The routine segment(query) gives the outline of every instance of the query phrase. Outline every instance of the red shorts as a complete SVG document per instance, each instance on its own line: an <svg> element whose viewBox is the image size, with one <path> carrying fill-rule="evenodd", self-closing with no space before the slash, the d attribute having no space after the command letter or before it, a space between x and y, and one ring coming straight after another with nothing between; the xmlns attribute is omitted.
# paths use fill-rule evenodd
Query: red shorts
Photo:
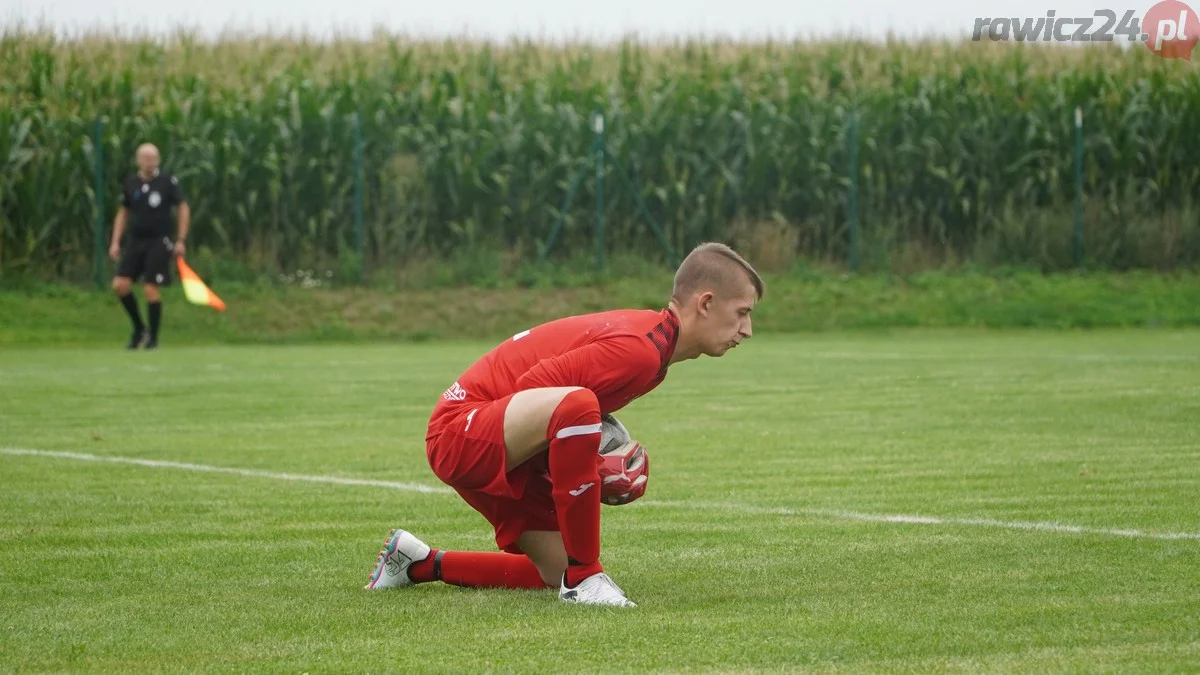
<svg viewBox="0 0 1200 675"><path fill-rule="evenodd" d="M436 476L452 488L493 526L497 545L503 552L522 553L516 541L524 531L559 531L545 453L538 455L511 471L505 471L504 417L511 395L495 401L462 401L440 416L441 431L427 440L427 459Z"/></svg>

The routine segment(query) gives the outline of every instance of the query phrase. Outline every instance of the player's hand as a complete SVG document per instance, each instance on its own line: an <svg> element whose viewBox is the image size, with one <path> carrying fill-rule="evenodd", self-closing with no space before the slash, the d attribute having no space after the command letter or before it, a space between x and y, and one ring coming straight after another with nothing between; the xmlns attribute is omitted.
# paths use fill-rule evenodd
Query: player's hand
<svg viewBox="0 0 1200 675"><path fill-rule="evenodd" d="M119 258L120 254L120 245L114 242L109 249L109 255L112 260L115 261Z"/></svg>
<svg viewBox="0 0 1200 675"><path fill-rule="evenodd" d="M173 247L174 254L179 257L184 257L186 252L186 247L184 242L180 241L175 243Z"/></svg>

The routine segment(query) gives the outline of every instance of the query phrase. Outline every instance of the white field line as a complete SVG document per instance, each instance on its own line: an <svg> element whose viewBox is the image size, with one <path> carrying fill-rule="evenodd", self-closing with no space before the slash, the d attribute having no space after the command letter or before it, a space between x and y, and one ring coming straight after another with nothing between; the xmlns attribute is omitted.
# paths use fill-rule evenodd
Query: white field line
<svg viewBox="0 0 1200 675"><path fill-rule="evenodd" d="M279 480L384 488L410 492L433 493L452 493L451 488L433 487L420 484L363 479L344 478L333 476L293 474L250 469L232 468L170 461L96 455L84 453L33 450L18 448L0 448L0 454L22 456L30 456L92 462L126 464L154 468L164 468L197 472L220 473Z"/></svg>
<svg viewBox="0 0 1200 675"><path fill-rule="evenodd" d="M689 509L708 509L730 511L755 515L783 515L819 517L840 520L850 520L867 522L924 525L952 525L1072 534L1085 534L1168 540L1200 540L1200 533L1172 532L1150 532L1134 529L1099 528L1049 522L1005 521L982 518L949 518L904 514L882 514L830 509L774 507L764 507L733 503L667 501L647 500L642 504L649 506Z"/></svg>
<svg viewBox="0 0 1200 675"><path fill-rule="evenodd" d="M1079 534L1167 540L1200 540L1200 533L1174 532L1151 532L1134 529L1100 528L1048 522L1007 521L979 518L948 518L914 515L865 513L852 511L809 508L768 507L730 502L642 500L640 504L646 507L717 510L757 515L805 516L876 523L980 527L1065 534ZM23 456L102 463L111 463L199 472L216 473L288 481L382 488L400 491L434 494L452 494L453 490L447 487L413 483L350 478L322 475L295 474L159 460L6 447L0 449L0 455Z"/></svg>

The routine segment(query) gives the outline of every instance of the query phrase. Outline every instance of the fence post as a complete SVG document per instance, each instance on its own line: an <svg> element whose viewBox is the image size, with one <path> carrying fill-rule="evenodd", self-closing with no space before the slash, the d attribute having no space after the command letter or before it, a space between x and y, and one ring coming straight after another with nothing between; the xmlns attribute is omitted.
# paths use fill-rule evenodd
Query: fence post
<svg viewBox="0 0 1200 675"><path fill-rule="evenodd" d="M101 117L95 119L93 145L94 153L95 205L94 238L94 278L97 288L104 289L104 248L103 243L105 210L104 197L106 190L104 175L104 160L103 121Z"/></svg>
<svg viewBox="0 0 1200 675"><path fill-rule="evenodd" d="M576 174L572 180L561 208L559 214L556 218L555 224L548 236L544 246L539 254L538 261L539 268L544 263L562 228L564 215L568 212L573 204L578 187L586 175L586 167L582 167Z"/></svg>
<svg viewBox="0 0 1200 675"><path fill-rule="evenodd" d="M670 264L674 267L678 267L679 261L665 233L651 214L640 194L634 187L626 172L617 158L612 155L605 146L604 152L613 166L625 189L633 195L637 206L661 244Z"/></svg>
<svg viewBox="0 0 1200 675"><path fill-rule="evenodd" d="M363 205L363 186L364 178L363 155L363 142L360 113L356 112L354 116L355 148L354 156L355 168L354 224L355 228L355 248L358 264L358 280L361 284L365 276Z"/></svg>
<svg viewBox="0 0 1200 675"><path fill-rule="evenodd" d="M859 218L858 209L858 163L857 122L857 110L852 107L850 117L848 138L850 159L849 164L850 180L848 200L848 211L850 235L850 267L853 272L859 269L860 245Z"/></svg>
<svg viewBox="0 0 1200 675"><path fill-rule="evenodd" d="M1082 216L1083 202L1083 178L1082 113L1081 108L1077 106L1075 110L1074 121L1075 136L1074 159L1075 197L1074 248L1075 266L1081 266L1083 255L1083 220Z"/></svg>
<svg viewBox="0 0 1200 675"><path fill-rule="evenodd" d="M595 230L596 262L597 272L602 271L604 266L605 252L604 192L603 188L605 151L606 145L603 113L597 111L593 116L593 127L597 136L596 141L593 145L596 165L595 171L596 185L596 215Z"/></svg>

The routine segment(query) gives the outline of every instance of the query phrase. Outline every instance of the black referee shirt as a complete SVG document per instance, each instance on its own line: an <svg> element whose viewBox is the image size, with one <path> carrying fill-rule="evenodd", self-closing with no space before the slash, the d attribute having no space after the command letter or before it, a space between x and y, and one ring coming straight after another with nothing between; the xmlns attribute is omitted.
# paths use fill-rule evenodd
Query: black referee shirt
<svg viewBox="0 0 1200 675"><path fill-rule="evenodd" d="M131 212L130 234L135 238L145 238L174 237L171 208L185 202L177 177L157 170L152 178L146 179L137 173L130 175L124 182L122 205Z"/></svg>

